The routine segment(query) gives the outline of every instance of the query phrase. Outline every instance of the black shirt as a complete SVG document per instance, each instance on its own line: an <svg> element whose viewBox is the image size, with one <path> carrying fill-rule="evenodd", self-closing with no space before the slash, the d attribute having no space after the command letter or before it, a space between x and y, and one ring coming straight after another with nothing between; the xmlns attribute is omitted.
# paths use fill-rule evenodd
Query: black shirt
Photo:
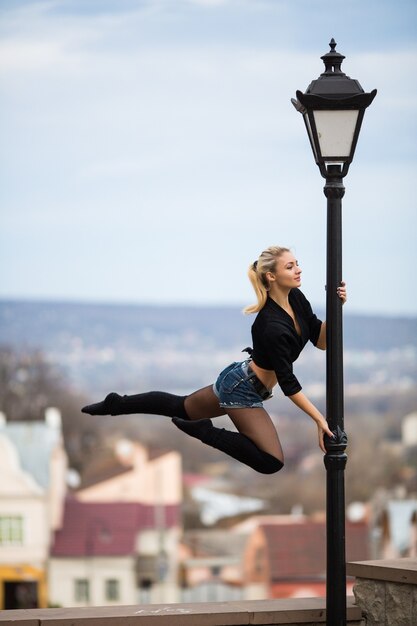
<svg viewBox="0 0 417 626"><path fill-rule="evenodd" d="M264 369L275 371L279 385L286 396L292 395L300 391L302 387L293 372L293 362L297 359L309 339L315 346L318 340L322 323L313 312L310 304L301 291L296 288L290 291L289 300L301 330L301 337L297 333L292 317L269 296L265 305L258 313L252 327L253 350L251 355L255 364Z"/></svg>

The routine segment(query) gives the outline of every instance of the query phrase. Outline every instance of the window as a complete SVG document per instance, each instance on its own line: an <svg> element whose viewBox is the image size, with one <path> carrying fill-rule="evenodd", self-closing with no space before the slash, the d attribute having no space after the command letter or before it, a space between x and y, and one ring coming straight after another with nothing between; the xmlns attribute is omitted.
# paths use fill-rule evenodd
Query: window
<svg viewBox="0 0 417 626"><path fill-rule="evenodd" d="M111 601L118 601L120 597L120 589L119 580L113 579L109 579L105 581L105 594L106 600Z"/></svg>
<svg viewBox="0 0 417 626"><path fill-rule="evenodd" d="M15 516L0 516L0 545L6 546L8 545L12 545L16 546L23 545L23 516L13 515Z"/></svg>
<svg viewBox="0 0 417 626"><path fill-rule="evenodd" d="M75 601L80 602L89 602L89 581L86 579L76 579L75 584L74 593Z"/></svg>

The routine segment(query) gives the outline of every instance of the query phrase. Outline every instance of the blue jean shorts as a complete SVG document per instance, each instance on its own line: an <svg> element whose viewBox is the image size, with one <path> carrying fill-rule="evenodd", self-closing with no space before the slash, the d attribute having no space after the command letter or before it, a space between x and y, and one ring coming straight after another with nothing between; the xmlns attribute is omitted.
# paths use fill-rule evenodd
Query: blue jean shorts
<svg viewBox="0 0 417 626"><path fill-rule="evenodd" d="M235 362L226 367L219 375L213 386L213 391L218 398L220 406L224 408L263 408L263 399L253 387L250 381L254 376L253 372L248 372L249 360L241 362Z"/></svg>

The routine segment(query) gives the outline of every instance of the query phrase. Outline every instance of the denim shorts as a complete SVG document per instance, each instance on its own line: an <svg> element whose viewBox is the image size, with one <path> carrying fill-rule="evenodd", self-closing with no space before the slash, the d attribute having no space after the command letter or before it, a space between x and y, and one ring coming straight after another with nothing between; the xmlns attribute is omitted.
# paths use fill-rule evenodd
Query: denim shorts
<svg viewBox="0 0 417 626"><path fill-rule="evenodd" d="M249 380L255 375L247 370L250 360L246 360L242 362L234 362L225 368L219 375L213 386L213 391L218 398L220 406L224 408L263 408L263 398L256 392Z"/></svg>

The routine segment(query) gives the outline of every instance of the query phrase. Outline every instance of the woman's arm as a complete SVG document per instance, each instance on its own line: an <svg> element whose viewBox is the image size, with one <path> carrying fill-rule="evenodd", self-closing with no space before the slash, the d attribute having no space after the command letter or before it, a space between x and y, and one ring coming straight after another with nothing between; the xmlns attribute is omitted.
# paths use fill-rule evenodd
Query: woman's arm
<svg viewBox="0 0 417 626"><path fill-rule="evenodd" d="M326 322L322 322L319 337L316 344L316 347L322 350L326 350ZM342 301L342 305L346 303L347 297L346 286L345 282L342 281L340 285L337 290L338 295Z"/></svg>
<svg viewBox="0 0 417 626"><path fill-rule="evenodd" d="M322 350L326 350L326 321L323 321L321 327L319 337L316 344L316 347Z"/></svg>
<svg viewBox="0 0 417 626"><path fill-rule="evenodd" d="M324 445L324 432L330 437L333 438L333 434L329 427L325 418L320 412L305 395L301 390L295 394L288 396L294 404L313 419L317 423L318 431L319 445L323 452L327 452Z"/></svg>

